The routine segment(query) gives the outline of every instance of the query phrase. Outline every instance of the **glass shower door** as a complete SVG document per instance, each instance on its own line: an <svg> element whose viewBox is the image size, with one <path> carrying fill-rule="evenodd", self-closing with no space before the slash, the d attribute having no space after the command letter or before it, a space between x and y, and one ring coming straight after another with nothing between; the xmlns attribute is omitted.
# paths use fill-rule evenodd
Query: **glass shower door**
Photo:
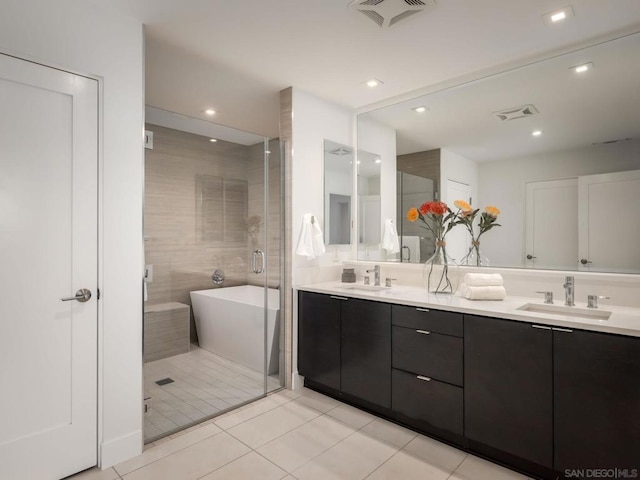
<svg viewBox="0 0 640 480"><path fill-rule="evenodd" d="M205 121L147 107L147 136L153 140L146 151L145 250L147 268L145 312L145 394L149 408L145 416L145 441L150 442L230 410L262 396L280 386L279 280L280 276L280 167L279 142Z"/></svg>

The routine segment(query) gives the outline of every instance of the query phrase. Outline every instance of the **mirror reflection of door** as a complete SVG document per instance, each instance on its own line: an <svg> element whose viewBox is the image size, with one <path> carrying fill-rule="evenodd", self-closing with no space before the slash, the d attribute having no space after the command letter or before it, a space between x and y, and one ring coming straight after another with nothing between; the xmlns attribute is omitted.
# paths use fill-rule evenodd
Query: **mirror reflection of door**
<svg viewBox="0 0 640 480"><path fill-rule="evenodd" d="M329 194L329 226L330 238L329 242L331 245L350 244L350 232L351 210L351 196L347 195Z"/></svg>
<svg viewBox="0 0 640 480"><path fill-rule="evenodd" d="M640 224L637 219L637 207L640 203L640 170L585 176L579 177L579 268L583 270L601 271L605 267L612 271L623 272L639 271L640 266L640 251L637 246L640 235Z"/></svg>
<svg viewBox="0 0 640 480"><path fill-rule="evenodd" d="M576 268L576 247L578 240L578 182L576 178L566 179L530 182L526 184L525 218L526 228L524 260L524 265L529 268L564 268L572 270Z"/></svg>

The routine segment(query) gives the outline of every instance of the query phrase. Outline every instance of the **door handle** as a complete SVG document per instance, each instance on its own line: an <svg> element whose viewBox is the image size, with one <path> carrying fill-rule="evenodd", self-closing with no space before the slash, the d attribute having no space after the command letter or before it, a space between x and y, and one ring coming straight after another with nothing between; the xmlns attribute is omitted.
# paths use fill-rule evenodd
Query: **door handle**
<svg viewBox="0 0 640 480"><path fill-rule="evenodd" d="M537 257L530 254L527 254L526 258L529 260L536 259Z"/></svg>
<svg viewBox="0 0 640 480"><path fill-rule="evenodd" d="M259 274L263 273L264 269L264 254L260 249L255 249L252 255L252 269L254 273ZM257 262L259 258L260 262Z"/></svg>
<svg viewBox="0 0 640 480"><path fill-rule="evenodd" d="M581 264L584 265L590 264L594 262L590 261L589 261L585 258L582 258L580 261Z"/></svg>
<svg viewBox="0 0 640 480"><path fill-rule="evenodd" d="M79 302L84 303L90 300L92 295L91 291L87 289L79 289L76 293L74 297L66 297L61 299L61 301L73 301L75 300Z"/></svg>

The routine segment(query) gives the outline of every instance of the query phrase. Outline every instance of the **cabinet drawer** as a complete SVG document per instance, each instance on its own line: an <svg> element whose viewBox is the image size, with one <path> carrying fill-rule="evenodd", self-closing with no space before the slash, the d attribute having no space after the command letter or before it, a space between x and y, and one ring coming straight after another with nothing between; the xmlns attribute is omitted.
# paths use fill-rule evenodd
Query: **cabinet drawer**
<svg viewBox="0 0 640 480"><path fill-rule="evenodd" d="M463 433L463 389L432 379L428 381L421 379L416 375L393 369L392 374L392 409L399 420L423 431L447 432L460 437Z"/></svg>
<svg viewBox="0 0 640 480"><path fill-rule="evenodd" d="M462 337L463 335L463 319L462 314L416 307L392 305L392 321L393 325L416 329L420 329L438 333Z"/></svg>
<svg viewBox="0 0 640 480"><path fill-rule="evenodd" d="M393 367L402 370L431 377L441 381L461 386L463 385L463 339L458 337L443 335L423 330L392 326L392 349Z"/></svg>

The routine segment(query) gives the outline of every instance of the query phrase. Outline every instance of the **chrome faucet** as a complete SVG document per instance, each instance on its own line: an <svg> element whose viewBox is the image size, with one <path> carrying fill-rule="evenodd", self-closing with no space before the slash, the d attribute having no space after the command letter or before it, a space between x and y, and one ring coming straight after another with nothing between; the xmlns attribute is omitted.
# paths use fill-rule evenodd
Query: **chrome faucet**
<svg viewBox="0 0 640 480"><path fill-rule="evenodd" d="M574 291L575 281L574 276L566 276L565 282L563 286L565 290L565 306L575 306L574 299Z"/></svg>
<svg viewBox="0 0 640 480"><path fill-rule="evenodd" d="M376 286L380 286L380 265L375 265L373 269L371 270L366 270L367 273L373 272L374 274L374 285Z"/></svg>

